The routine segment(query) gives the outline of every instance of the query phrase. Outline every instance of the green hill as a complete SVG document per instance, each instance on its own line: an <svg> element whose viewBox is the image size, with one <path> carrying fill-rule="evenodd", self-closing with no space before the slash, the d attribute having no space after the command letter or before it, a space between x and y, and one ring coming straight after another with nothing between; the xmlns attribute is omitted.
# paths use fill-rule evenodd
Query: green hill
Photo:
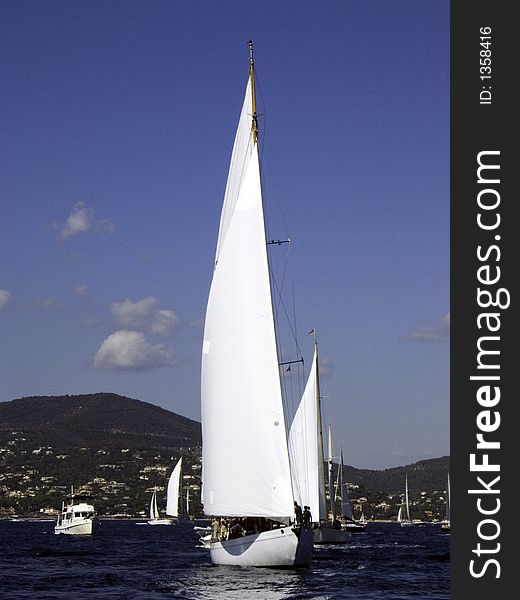
<svg viewBox="0 0 520 600"><path fill-rule="evenodd" d="M34 396L0 403L0 514L34 515L60 506L62 496L71 484L93 495L100 514L137 516L146 510L152 488L158 488L160 502L163 507L167 479L179 457L183 457L184 489L190 488L191 515L200 515L201 424L152 404L110 393L71 396ZM443 512L449 456L384 470L357 469L347 465L344 470L344 480L349 482L352 503L371 517L394 519L404 490L405 473L408 477L410 496L415 499L412 507L418 517L431 512L434 518Z"/></svg>

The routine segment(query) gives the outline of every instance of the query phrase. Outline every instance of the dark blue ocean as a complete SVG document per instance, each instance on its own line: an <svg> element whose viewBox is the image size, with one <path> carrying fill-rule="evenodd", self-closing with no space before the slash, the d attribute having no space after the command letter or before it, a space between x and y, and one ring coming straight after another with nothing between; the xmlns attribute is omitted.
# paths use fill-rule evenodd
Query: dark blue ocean
<svg viewBox="0 0 520 600"><path fill-rule="evenodd" d="M252 569L211 566L208 550L197 547L198 538L189 523L173 526L138 526L134 521L101 521L98 533L92 537L78 538L53 534L53 522L26 521L22 522L0 521L0 599L5 600L111 599L148 600L175 598L179 599L272 600L323 599L403 600L408 599L434 600L449 599L449 535L442 534L439 525L403 528L395 524L369 524L365 533L353 535L352 540L345 545L316 547L311 567L294 570Z"/></svg>

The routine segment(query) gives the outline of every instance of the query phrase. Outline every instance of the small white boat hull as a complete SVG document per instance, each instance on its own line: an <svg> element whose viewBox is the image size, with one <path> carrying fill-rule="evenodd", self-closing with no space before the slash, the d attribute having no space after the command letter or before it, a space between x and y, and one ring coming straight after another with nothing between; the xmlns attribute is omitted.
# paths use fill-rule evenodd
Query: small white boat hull
<svg viewBox="0 0 520 600"><path fill-rule="evenodd" d="M302 529L298 536L291 527L282 527L277 529L249 535L230 540L210 543L210 553L213 564L220 565L231 565L249 567L279 567L306 566L311 562L313 547L313 529Z"/></svg>
<svg viewBox="0 0 520 600"><path fill-rule="evenodd" d="M340 529L324 526L314 529L314 544L332 544L345 543L351 540L351 532Z"/></svg>
<svg viewBox="0 0 520 600"><path fill-rule="evenodd" d="M153 519L148 521L149 526L150 525L170 525L174 524L175 521L172 519Z"/></svg>
<svg viewBox="0 0 520 600"><path fill-rule="evenodd" d="M92 535L95 530L95 521L91 519L74 519L70 522L55 526L54 531L55 534L80 535Z"/></svg>

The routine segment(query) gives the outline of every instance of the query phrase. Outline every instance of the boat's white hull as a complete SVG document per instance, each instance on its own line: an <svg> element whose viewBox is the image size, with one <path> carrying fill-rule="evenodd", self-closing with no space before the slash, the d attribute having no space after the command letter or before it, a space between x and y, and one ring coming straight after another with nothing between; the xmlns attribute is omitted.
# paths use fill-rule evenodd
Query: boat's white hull
<svg viewBox="0 0 520 600"><path fill-rule="evenodd" d="M172 519L153 519L148 521L149 526L150 525L170 525L174 524L175 521Z"/></svg>
<svg viewBox="0 0 520 600"><path fill-rule="evenodd" d="M54 529L54 534L81 535L92 535L95 531L95 521L92 519L74 519L68 523L63 523L60 525L56 525Z"/></svg>
<svg viewBox="0 0 520 600"><path fill-rule="evenodd" d="M356 533L363 532L366 528L366 524L358 523L352 523L350 522L342 525L342 530L345 531L352 533Z"/></svg>
<svg viewBox="0 0 520 600"><path fill-rule="evenodd" d="M330 544L345 543L351 539L351 532L326 526L322 526L314 530L314 544Z"/></svg>
<svg viewBox="0 0 520 600"><path fill-rule="evenodd" d="M229 540L210 543L210 553L213 564L220 565L230 565L250 567L279 567L306 566L311 562L313 547L313 529L302 528L299 537L290 526L276 529Z"/></svg>

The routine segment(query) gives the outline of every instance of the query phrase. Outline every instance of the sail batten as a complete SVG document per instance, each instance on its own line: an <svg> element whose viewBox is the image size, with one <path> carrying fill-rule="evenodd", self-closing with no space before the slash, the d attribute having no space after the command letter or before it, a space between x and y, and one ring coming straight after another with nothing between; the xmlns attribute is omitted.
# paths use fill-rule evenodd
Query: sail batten
<svg viewBox="0 0 520 600"><path fill-rule="evenodd" d="M293 499L276 343L268 264L257 145L251 127L251 84L249 80L247 87L233 150L221 217L215 264L206 313L202 359L201 391L203 442L203 495L204 511L208 515L287 517L293 514Z"/></svg>

